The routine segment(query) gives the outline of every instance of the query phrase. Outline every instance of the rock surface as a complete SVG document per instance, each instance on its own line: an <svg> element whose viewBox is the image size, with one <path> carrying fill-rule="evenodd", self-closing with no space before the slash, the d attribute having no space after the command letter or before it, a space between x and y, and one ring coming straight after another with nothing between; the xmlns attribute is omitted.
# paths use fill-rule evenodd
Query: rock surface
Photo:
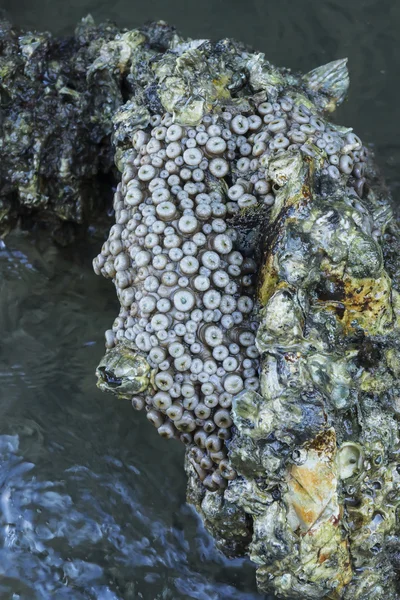
<svg viewBox="0 0 400 600"><path fill-rule="evenodd" d="M273 67L263 56L232 40L185 40L163 22L123 33L110 26L95 27L89 18L78 27L74 39L62 44L45 34L19 36L7 23L2 26L1 83L3 111L1 221L4 229L20 215L45 215L57 225L63 220L80 223L99 196L99 174L110 172L112 151L121 177L114 196L115 223L94 265L95 272L113 280L121 308L112 328L106 332L106 353L97 370L99 387L147 411L148 419L163 437L179 439L187 445L188 501L195 505L220 549L230 557L247 554L256 565L259 590L289 599L399 599L400 550L398 505L400 501L399 378L399 272L400 238L391 213L390 198L373 164L373 158L353 130L331 123L329 115L346 95L349 81L345 60L335 61L304 75Z"/></svg>
<svg viewBox="0 0 400 600"><path fill-rule="evenodd" d="M99 387L118 395L131 396L135 409L146 408L149 419L164 437L181 439L187 446L188 498L197 508L220 548L229 556L247 553L256 564L259 589L284 598L396 598L398 527L396 513L399 497L397 396L399 373L397 369L399 303L394 255L399 244L388 197L361 140L349 129L331 123L326 115L343 99L348 83L345 61L337 61L303 76L271 66L261 54L253 54L231 40L214 43L202 40L174 43L155 65L150 80L152 106L144 93L122 107L115 119L115 140L122 179L114 199L116 224L94 265L96 271L113 279L121 305L120 315L105 337L109 349L99 371ZM130 369L131 389L122 371L132 364L125 361L117 383L107 358L124 351L127 346L149 364L148 388L144 390L139 375ZM250 314L234 317L245 287ZM235 365L238 392L226 388L230 364ZM230 296L231 311L221 312L222 292ZM187 297L188 309L173 302L176 294ZM214 269L227 274L224 288ZM212 327L217 343L203 333ZM223 231L226 248L215 242ZM203 260L213 252L215 265ZM186 269L189 260L194 265L189 278ZM207 305L212 291L216 306Z"/></svg>

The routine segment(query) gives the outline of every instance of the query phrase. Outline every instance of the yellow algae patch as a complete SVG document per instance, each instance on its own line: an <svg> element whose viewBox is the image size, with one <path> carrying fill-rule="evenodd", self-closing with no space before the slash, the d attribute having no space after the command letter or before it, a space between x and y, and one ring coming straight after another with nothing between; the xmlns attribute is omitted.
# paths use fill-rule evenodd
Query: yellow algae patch
<svg viewBox="0 0 400 600"><path fill-rule="evenodd" d="M343 279L344 289L344 295L343 304L345 308L342 322L348 330L357 327L362 328L366 334L373 335L377 335L387 333L389 328L393 325L394 317L391 300L391 280L385 271L379 278L375 279L371 278L357 279L345 275Z"/></svg>

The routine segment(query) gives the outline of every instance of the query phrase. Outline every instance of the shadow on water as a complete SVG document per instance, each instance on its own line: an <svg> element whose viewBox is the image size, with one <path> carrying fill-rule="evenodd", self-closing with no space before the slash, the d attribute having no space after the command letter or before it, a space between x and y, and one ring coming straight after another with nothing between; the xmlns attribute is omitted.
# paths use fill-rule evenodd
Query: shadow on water
<svg viewBox="0 0 400 600"><path fill-rule="evenodd" d="M185 505L185 479L182 467L183 450L178 444L164 442L147 423L143 414L133 414L129 402L118 402L96 390L93 372L103 352L103 333L118 312L112 285L91 273L91 260L99 247L88 243L63 252L29 236L14 233L0 249L0 599L149 600L261 600L255 589L253 568L245 561L227 561L219 554L193 511ZM273 63L303 70L342 56L349 56L352 85L349 100L337 116L343 124L351 124L364 140L374 142L378 161L394 193L399 189L400 135L397 103L400 55L395 53L400 19L400 4L386 0L328 1L204 0L139 2L131 0L0 0L17 25L68 34L75 23L90 11L98 22L109 18L126 27L134 27L149 19L164 18L192 37L236 37L265 52Z"/></svg>

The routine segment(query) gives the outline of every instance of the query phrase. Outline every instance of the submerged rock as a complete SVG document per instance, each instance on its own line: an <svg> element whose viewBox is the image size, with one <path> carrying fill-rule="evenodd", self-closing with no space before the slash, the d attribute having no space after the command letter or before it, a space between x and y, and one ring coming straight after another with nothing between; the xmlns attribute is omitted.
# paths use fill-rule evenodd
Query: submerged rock
<svg viewBox="0 0 400 600"><path fill-rule="evenodd" d="M34 130L38 145L27 144L19 172L13 145L8 146L12 157L6 167L3 222L12 217L15 206L47 207L53 214L71 219L61 188L67 182L73 198L79 198L92 152L104 143L106 170L110 168L108 140L111 134L120 181L114 195L115 222L94 265L95 272L113 280L121 307L112 328L106 332L106 353L97 370L99 388L129 400L136 409L143 409L162 437L179 439L187 445L185 466L188 477L188 501L195 505L220 549L230 557L247 554L256 565L259 590L292 599L399 599L400 548L398 507L400 502L399 429L399 235L391 214L390 199L376 172L370 153L352 129L336 125L327 117L346 96L349 81L345 59L336 61L303 75L274 67L263 56L234 41L185 40L163 22L132 31L98 30L86 20L67 56L82 86L73 91L60 74L68 61L51 67L58 77L46 87L31 87L41 103L48 93L57 107L64 92L72 115L47 176L38 169L47 125ZM23 78L21 100L11 76L8 94L15 99L5 114L11 130L30 82ZM30 56L50 42L46 35L22 54L20 72L30 79ZM75 144L90 139L79 176L71 170L76 163ZM7 44L21 44L11 29L7 29ZM103 170L95 156L93 174ZM32 109L26 110L26 120L32 120ZM94 36L87 42L88 27Z"/></svg>

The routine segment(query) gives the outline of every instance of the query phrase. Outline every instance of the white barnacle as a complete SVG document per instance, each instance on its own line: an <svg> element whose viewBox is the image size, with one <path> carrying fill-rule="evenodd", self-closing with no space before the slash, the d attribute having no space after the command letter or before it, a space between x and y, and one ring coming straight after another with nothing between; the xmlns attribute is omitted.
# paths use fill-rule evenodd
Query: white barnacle
<svg viewBox="0 0 400 600"><path fill-rule="evenodd" d="M163 423L163 418L162 414L158 411L154 410L150 410L146 415L147 418L157 429L161 427Z"/></svg>
<svg viewBox="0 0 400 600"><path fill-rule="evenodd" d="M231 120L230 125L232 131L237 134L242 135L243 135L248 131L249 127L249 122L247 118L243 115L238 114L240 115L237 115Z"/></svg>
<svg viewBox="0 0 400 600"><path fill-rule="evenodd" d="M135 343L138 349L141 350L145 352L149 352L152 346L150 340L150 336L148 332L141 332L136 335L135 339Z"/></svg>
<svg viewBox="0 0 400 600"><path fill-rule="evenodd" d="M155 256L153 256L152 263L153 267L158 270L162 270L166 267L168 260L167 256L164 254L159 254Z"/></svg>
<svg viewBox="0 0 400 600"><path fill-rule="evenodd" d="M211 154L217 155L222 154L223 154L227 147L226 142L222 137L214 136L216 137L210 137L207 141L205 146L207 151Z"/></svg>
<svg viewBox="0 0 400 600"><path fill-rule="evenodd" d="M254 303L251 297L247 296L240 296L237 302L238 310L242 312L243 313L250 313L253 308L254 304Z"/></svg>
<svg viewBox="0 0 400 600"><path fill-rule="evenodd" d="M237 162L236 166L239 171L244 174L248 172L250 168L250 160L246 157L242 156Z"/></svg>
<svg viewBox="0 0 400 600"><path fill-rule="evenodd" d="M192 166L198 166L201 162L203 158L203 154L201 150L197 147L193 147L195 148L189 148L184 151L183 155L184 161L187 165Z"/></svg>
<svg viewBox="0 0 400 600"><path fill-rule="evenodd" d="M210 205L203 203L196 205L195 213L198 218L202 220L206 220L210 218L212 214L212 209Z"/></svg>
<svg viewBox="0 0 400 600"><path fill-rule="evenodd" d="M229 352L228 348L224 345L219 345L214 348L213 349L212 354L215 359L219 361L223 361L224 360L228 357L229 353Z"/></svg>
<svg viewBox="0 0 400 600"><path fill-rule="evenodd" d="M176 370L181 372L189 370L191 363L192 359L190 355L187 353L185 353L180 356L174 359L174 366Z"/></svg>
<svg viewBox="0 0 400 600"><path fill-rule="evenodd" d="M348 155L346 154L342 154L344 155L340 156L339 163L339 168L342 173L350 175L352 171L354 166L354 162L352 158Z"/></svg>
<svg viewBox="0 0 400 600"><path fill-rule="evenodd" d="M175 435L175 430L174 426L170 423L166 422L168 423L163 423L160 427L156 428L160 436L166 439L170 439L174 437Z"/></svg>
<svg viewBox="0 0 400 600"><path fill-rule="evenodd" d="M249 346L254 345L255 339L255 337L253 333L249 331L244 331L239 334L239 344L245 347Z"/></svg>
<svg viewBox="0 0 400 600"><path fill-rule="evenodd" d="M212 175L219 178L225 177L228 174L229 170L229 162L222 158L215 158L211 160L209 165L209 169Z"/></svg>
<svg viewBox="0 0 400 600"><path fill-rule="evenodd" d="M156 307L156 299L154 296L150 295L145 295L139 302L139 307L142 313L151 313Z"/></svg>
<svg viewBox="0 0 400 600"><path fill-rule="evenodd" d="M129 308L133 302L134 301L135 293L133 289L134 288L129 287L122 290L119 298L121 303L123 307Z"/></svg>
<svg viewBox="0 0 400 600"><path fill-rule="evenodd" d="M141 410L144 408L145 404L145 402L143 398L133 396L135 397L132 397L131 403L134 410Z"/></svg>
<svg viewBox="0 0 400 600"><path fill-rule="evenodd" d="M233 423L232 419L228 410L222 408L218 410L217 410L214 415L214 421L217 426L217 427L221 427L226 428L230 427Z"/></svg>
<svg viewBox="0 0 400 600"><path fill-rule="evenodd" d="M222 233L217 235L216 236L213 241L213 246L216 251L220 254L224 254L222 255L229 254L231 251L233 246L231 238L226 234Z"/></svg>
<svg viewBox="0 0 400 600"><path fill-rule="evenodd" d="M210 286L210 279L206 276L202 275L199 275L194 279L193 284L194 288L199 291L206 291Z"/></svg>
<svg viewBox="0 0 400 600"><path fill-rule="evenodd" d="M173 261L175 263L179 261L183 256L183 252L180 248L174 247L169 250L168 255L172 262Z"/></svg>
<svg viewBox="0 0 400 600"><path fill-rule="evenodd" d="M233 186L229 188L227 194L230 199L236 201L245 193L245 191L243 186L239 184L234 184Z"/></svg>
<svg viewBox="0 0 400 600"><path fill-rule="evenodd" d="M167 330L169 325L169 319L167 315L162 313L157 313L152 317L151 322L151 324L155 332L163 330Z"/></svg>
<svg viewBox="0 0 400 600"><path fill-rule="evenodd" d="M185 349L184 345L179 342L174 342L169 345L168 351L170 355L174 358L177 358L183 355L185 351Z"/></svg>
<svg viewBox="0 0 400 600"><path fill-rule="evenodd" d="M219 397L215 392L204 397L204 403L209 409L214 408L218 405L219 401ZM204 417L207 418L209 417Z"/></svg>
<svg viewBox="0 0 400 600"><path fill-rule="evenodd" d="M153 399L153 403L154 407L161 411L166 411L166 409L170 407L172 403L172 400L170 394L166 392L160 391L154 395Z"/></svg>
<svg viewBox="0 0 400 600"><path fill-rule="evenodd" d="M237 374L229 374L224 378L223 385L224 389L229 393L234 395L239 393L243 389L244 385L243 380L241 376Z"/></svg>
<svg viewBox="0 0 400 600"><path fill-rule="evenodd" d="M210 417L211 413L211 409L204 404L204 403L200 402L200 404L199 402L194 410L194 413L198 418L203 419L207 419ZM205 444L205 438L204 440L204 446Z"/></svg>
<svg viewBox="0 0 400 600"><path fill-rule="evenodd" d="M185 241L182 246L182 248L184 255L189 256L193 256L197 254L198 250L198 248L196 244L192 241Z"/></svg>
<svg viewBox="0 0 400 600"><path fill-rule="evenodd" d="M257 109L260 115L265 116L263 115L269 114L273 112L273 108L271 103L269 102L263 102L258 105Z"/></svg>
<svg viewBox="0 0 400 600"><path fill-rule="evenodd" d="M142 181L149 181L156 176L156 169L151 164L147 164L141 166L138 171L138 178Z"/></svg>
<svg viewBox="0 0 400 600"><path fill-rule="evenodd" d="M180 143L178 142L172 142L167 145L166 150L166 156L170 159L174 159L178 157L181 153L182 151L182 147ZM171 163L170 168L167 167L168 162L166 165L167 170L172 172L176 171L175 167L177 167L176 162L174 167Z"/></svg>
<svg viewBox="0 0 400 600"><path fill-rule="evenodd" d="M173 296L173 302L176 309L183 312L188 312L194 307L195 303L195 298L193 294L190 290L186 289L180 289L175 292Z"/></svg>
<svg viewBox="0 0 400 600"><path fill-rule="evenodd" d="M206 237L203 232L198 232L193 235L192 240L198 247L200 247L206 244Z"/></svg>
<svg viewBox="0 0 400 600"><path fill-rule="evenodd" d="M257 204L257 198L251 194L245 193L239 198L238 202L238 206L241 208L248 208L252 206L256 206Z"/></svg>
<svg viewBox="0 0 400 600"><path fill-rule="evenodd" d="M229 277L227 273L221 270L217 270L212 273L212 280L214 284L218 287L223 288L229 283Z"/></svg>
<svg viewBox="0 0 400 600"><path fill-rule="evenodd" d="M147 134L142 130L137 130L134 134L132 140L132 144L135 149L138 150L145 144L147 143L148 138L148 134Z"/></svg>
<svg viewBox="0 0 400 600"><path fill-rule="evenodd" d="M227 230L227 226L225 222L222 218L214 218L212 222L212 228L214 232L219 233L223 233Z"/></svg>
<svg viewBox="0 0 400 600"><path fill-rule="evenodd" d="M160 346L155 346L150 350L149 354L149 358L153 363L157 365L161 363L166 359L167 355L166 350Z"/></svg>
<svg viewBox="0 0 400 600"><path fill-rule="evenodd" d="M124 253L121 253L115 258L114 263L114 268L116 272L120 271L124 271L130 267L130 259L128 255Z"/></svg>
<svg viewBox="0 0 400 600"><path fill-rule="evenodd" d="M128 189L126 194L124 198L125 203L130 207L138 206L142 201L143 199L143 192L137 187L130 186Z"/></svg>
<svg viewBox="0 0 400 600"><path fill-rule="evenodd" d="M175 124L170 125L166 131L166 136L168 140L172 142L180 140L183 136L184 135L184 131L182 127L178 124L174 123Z"/></svg>
<svg viewBox="0 0 400 600"><path fill-rule="evenodd" d="M183 431L184 432L189 433L195 430L196 426L195 420L191 415L189 412L185 411L180 419L175 420L175 425L179 431ZM192 439L190 437L188 441Z"/></svg>
<svg viewBox="0 0 400 600"><path fill-rule="evenodd" d="M204 335L204 342L211 347L215 347L221 344L223 340L223 332L218 326L214 325L209 325L205 328Z"/></svg>
<svg viewBox="0 0 400 600"><path fill-rule="evenodd" d="M151 292L156 292L159 286L159 281L156 276L152 275L148 276L147 275L143 286L146 291Z"/></svg>
<svg viewBox="0 0 400 600"><path fill-rule="evenodd" d="M157 205L161 203L170 200L171 194L170 196L170 192L167 188L159 187L152 192L152 199L154 204Z"/></svg>
<svg viewBox="0 0 400 600"><path fill-rule="evenodd" d="M180 261L179 265L180 269L184 274L188 275L192 275L198 272L199 268L199 261L193 256L184 256Z"/></svg>
<svg viewBox="0 0 400 600"><path fill-rule="evenodd" d="M173 377L171 373L167 371L161 371L163 372L158 372L155 376L154 381L157 388L163 391L168 391L172 386L174 382Z"/></svg>
<svg viewBox="0 0 400 600"><path fill-rule="evenodd" d="M204 306L208 309L213 309L217 308L220 304L221 300L221 293L216 290L211 289L211 290L206 291L202 299Z"/></svg>
<svg viewBox="0 0 400 600"><path fill-rule="evenodd" d="M183 412L183 408L181 404L174 402L166 411L167 416L174 422L178 420L182 417Z"/></svg>
<svg viewBox="0 0 400 600"><path fill-rule="evenodd" d="M187 234L191 234L195 232L197 230L198 226L198 222L196 218L196 217L189 215L185 215L180 218L178 223L178 227L181 232L187 235Z"/></svg>
<svg viewBox="0 0 400 600"><path fill-rule="evenodd" d="M216 252L212 251L207 251L202 254L201 259L202 264L207 268L211 270L217 270L220 265L220 258L218 254Z"/></svg>
<svg viewBox="0 0 400 600"><path fill-rule="evenodd" d="M152 257L150 252L146 250L141 250L135 255L135 259L134 259L136 267L140 268L141 267L148 266L146 265L150 264L151 260Z"/></svg>
<svg viewBox="0 0 400 600"><path fill-rule="evenodd" d="M175 216L176 212L176 208L174 204L170 201L164 201L159 204L158 204L156 208L156 212L158 216L161 220L167 221L171 221Z"/></svg>

